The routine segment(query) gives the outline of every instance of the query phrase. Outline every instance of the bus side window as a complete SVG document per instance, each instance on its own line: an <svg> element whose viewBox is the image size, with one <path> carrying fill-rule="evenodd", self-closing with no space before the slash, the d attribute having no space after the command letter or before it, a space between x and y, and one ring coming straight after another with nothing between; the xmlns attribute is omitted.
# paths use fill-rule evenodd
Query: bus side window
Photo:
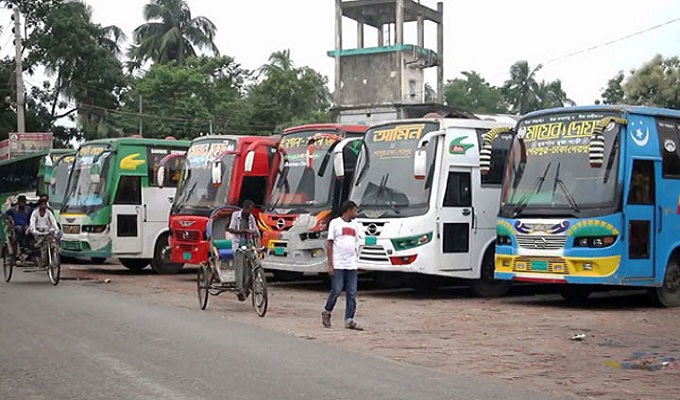
<svg viewBox="0 0 680 400"><path fill-rule="evenodd" d="M662 172L664 178L676 179L680 179L680 125L679 127L680 121L674 120L667 120L657 119L657 131L659 136L660 150L662 157Z"/></svg>
<svg viewBox="0 0 680 400"><path fill-rule="evenodd" d="M141 205L141 177L137 176L122 176L121 175L116 194L114 204L129 205Z"/></svg>
<svg viewBox="0 0 680 400"><path fill-rule="evenodd" d="M643 205L647 205L654 204L655 200L654 181L654 166L653 161L645 160L634 160L631 177L630 188L628 198L628 204Z"/></svg>
<svg viewBox="0 0 680 400"><path fill-rule="evenodd" d="M472 205L471 190L471 180L470 173L464 172L449 172L447 182L445 195L443 201L443 207L469 207Z"/></svg>

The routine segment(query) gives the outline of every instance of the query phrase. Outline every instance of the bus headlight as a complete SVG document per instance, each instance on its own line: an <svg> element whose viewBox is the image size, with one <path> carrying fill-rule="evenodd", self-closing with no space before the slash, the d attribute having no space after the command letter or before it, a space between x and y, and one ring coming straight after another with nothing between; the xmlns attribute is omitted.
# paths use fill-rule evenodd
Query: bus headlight
<svg viewBox="0 0 680 400"><path fill-rule="evenodd" d="M588 237L574 237L574 247L599 248L609 247L615 243L617 236L614 235L610 236Z"/></svg>
<svg viewBox="0 0 680 400"><path fill-rule="evenodd" d="M498 235L496 240L496 244L499 245L511 245L512 243L510 236L504 235Z"/></svg>

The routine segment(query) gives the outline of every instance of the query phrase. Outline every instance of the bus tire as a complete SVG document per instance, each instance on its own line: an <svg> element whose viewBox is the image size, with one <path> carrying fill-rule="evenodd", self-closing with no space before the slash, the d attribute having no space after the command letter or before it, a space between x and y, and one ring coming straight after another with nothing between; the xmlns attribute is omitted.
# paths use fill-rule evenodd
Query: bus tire
<svg viewBox="0 0 680 400"><path fill-rule="evenodd" d="M663 307L676 307L680 306L680 265L678 261L679 260L671 259L667 265L662 286L657 288L651 288L650 292L652 299L656 305Z"/></svg>
<svg viewBox="0 0 680 400"><path fill-rule="evenodd" d="M184 264L182 263L173 263L165 259L164 254L164 249L168 244L169 233L164 233L159 238L156 243L154 250L154 256L151 262L151 266L154 271L159 274L178 274L183 270Z"/></svg>
<svg viewBox="0 0 680 400"><path fill-rule="evenodd" d="M149 265L149 259L124 258L118 259L122 265L127 268L133 271L139 271L145 268Z"/></svg>
<svg viewBox="0 0 680 400"><path fill-rule="evenodd" d="M471 288L474 294L478 296L487 298L503 296L509 292L512 286L512 282L508 281L494 280L494 271L495 267L494 262L494 251L492 246L485 253L482 263L480 278L476 280L471 284Z"/></svg>

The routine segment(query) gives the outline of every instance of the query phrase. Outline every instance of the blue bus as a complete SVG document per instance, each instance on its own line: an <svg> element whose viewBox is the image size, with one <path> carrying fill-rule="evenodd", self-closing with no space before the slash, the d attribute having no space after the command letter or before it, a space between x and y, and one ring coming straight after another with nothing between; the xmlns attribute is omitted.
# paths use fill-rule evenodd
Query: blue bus
<svg viewBox="0 0 680 400"><path fill-rule="evenodd" d="M494 275L496 279L545 283L561 283L562 293L567 300L583 300L600 285L645 287L658 305L669 307L680 306L680 112L668 109L626 106L589 106L542 110L525 115L518 122L505 169L497 229ZM492 140L487 140L487 154L491 146Z"/></svg>

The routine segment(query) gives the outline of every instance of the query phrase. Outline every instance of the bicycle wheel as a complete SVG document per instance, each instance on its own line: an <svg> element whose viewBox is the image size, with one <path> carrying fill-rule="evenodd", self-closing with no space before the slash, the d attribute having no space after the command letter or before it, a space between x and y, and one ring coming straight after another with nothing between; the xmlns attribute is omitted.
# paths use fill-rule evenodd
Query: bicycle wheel
<svg viewBox="0 0 680 400"><path fill-rule="evenodd" d="M199 302L199 305L202 310L206 309L208 302L210 283L210 274L208 270L205 266L201 266L198 271L197 280L197 290Z"/></svg>
<svg viewBox="0 0 680 400"><path fill-rule="evenodd" d="M268 303L268 297L266 281L264 273L264 270L260 265L253 270L252 283L252 302L255 309L259 317L264 317L267 311Z"/></svg>
<svg viewBox="0 0 680 400"><path fill-rule="evenodd" d="M49 245L48 250L48 262L47 267L48 277L51 283L56 286L59 283L61 266L60 263L60 256L56 246L54 245Z"/></svg>
<svg viewBox="0 0 680 400"><path fill-rule="evenodd" d="M15 262L15 256L13 252L9 249L7 244L5 244L2 249L3 261L3 273L5 282L10 282L12 275Z"/></svg>

